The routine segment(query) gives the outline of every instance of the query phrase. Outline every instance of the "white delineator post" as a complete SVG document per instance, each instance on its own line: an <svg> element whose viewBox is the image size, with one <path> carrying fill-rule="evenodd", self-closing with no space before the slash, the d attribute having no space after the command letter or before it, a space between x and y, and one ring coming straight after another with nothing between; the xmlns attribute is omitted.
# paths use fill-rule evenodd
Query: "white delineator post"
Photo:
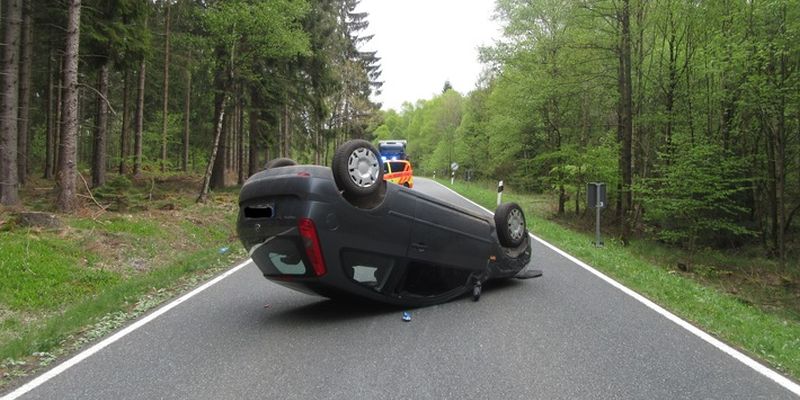
<svg viewBox="0 0 800 400"><path fill-rule="evenodd" d="M497 191L497 205L498 207L501 203L502 199L502 193L504 189L504 184L503 180L500 180L498 184Z"/></svg>
<svg viewBox="0 0 800 400"><path fill-rule="evenodd" d="M595 208L596 214L595 243L595 247L603 247L603 243L601 238L600 225L600 217L601 209L606 208L606 190L605 183L601 182L592 182L587 184L587 207L591 208Z"/></svg>
<svg viewBox="0 0 800 400"><path fill-rule="evenodd" d="M451 187L454 183L454 179L455 171L452 171L451 174Z"/></svg>
<svg viewBox="0 0 800 400"><path fill-rule="evenodd" d="M596 195L597 203L595 207L596 211L596 234L595 247L603 247L603 243L601 238L600 225L600 218L601 208L604 207L603 201L601 199L600 185L598 184L596 187L597 194Z"/></svg>

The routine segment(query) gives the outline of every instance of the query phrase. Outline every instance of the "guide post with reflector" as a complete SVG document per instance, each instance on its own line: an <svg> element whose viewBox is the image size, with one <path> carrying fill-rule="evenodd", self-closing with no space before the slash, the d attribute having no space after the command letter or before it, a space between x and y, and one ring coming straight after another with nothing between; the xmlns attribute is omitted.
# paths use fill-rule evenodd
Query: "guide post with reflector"
<svg viewBox="0 0 800 400"><path fill-rule="evenodd" d="M607 203L606 184L601 182L592 182L587 184L587 206L590 208L595 208L596 212L596 234L595 247L603 247L604 243L602 241L600 231L600 215L601 209L605 208Z"/></svg>
<svg viewBox="0 0 800 400"><path fill-rule="evenodd" d="M504 184L503 180L500 180L498 184L497 191L497 205L498 207L501 203L502 199L502 193L504 189Z"/></svg>

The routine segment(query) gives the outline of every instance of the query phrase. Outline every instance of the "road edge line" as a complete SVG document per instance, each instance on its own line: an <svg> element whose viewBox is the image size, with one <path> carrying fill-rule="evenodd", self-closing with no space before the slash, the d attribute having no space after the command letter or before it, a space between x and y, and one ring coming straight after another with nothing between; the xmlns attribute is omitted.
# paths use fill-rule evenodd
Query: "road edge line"
<svg viewBox="0 0 800 400"><path fill-rule="evenodd" d="M800 396L800 386L788 378L748 356L662 307L638 293L555 246L529 232L531 237L570 261L591 273L639 302L723 352L786 389L796 395ZM492 214L490 210L471 200L459 194L452 189L438 182L431 180L433 182L462 197L474 205Z"/></svg>
<svg viewBox="0 0 800 400"><path fill-rule="evenodd" d="M231 275L250 263L250 259L245 261L175 300L157 309L157 310L96 344L81 352L4 396L0 400L14 400L43 384L70 368L143 326L191 298Z"/></svg>

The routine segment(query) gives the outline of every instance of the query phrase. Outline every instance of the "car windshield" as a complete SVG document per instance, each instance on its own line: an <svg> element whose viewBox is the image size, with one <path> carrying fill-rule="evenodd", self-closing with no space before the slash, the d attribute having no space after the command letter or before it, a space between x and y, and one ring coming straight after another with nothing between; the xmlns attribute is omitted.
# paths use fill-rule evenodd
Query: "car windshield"
<svg viewBox="0 0 800 400"><path fill-rule="evenodd" d="M385 167L385 172L400 172L404 170L406 164L402 162L387 162L384 164L388 166L389 167Z"/></svg>

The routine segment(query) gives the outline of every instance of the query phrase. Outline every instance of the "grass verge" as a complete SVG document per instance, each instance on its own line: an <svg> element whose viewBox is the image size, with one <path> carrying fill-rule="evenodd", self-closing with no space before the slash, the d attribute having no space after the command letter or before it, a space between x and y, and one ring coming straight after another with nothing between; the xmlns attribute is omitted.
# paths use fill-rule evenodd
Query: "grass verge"
<svg viewBox="0 0 800 400"><path fill-rule="evenodd" d="M641 240L633 241L627 248L614 239L605 238L605 248L595 248L593 244L594 235L575 231L546 218L543 197L515 193L505 193L503 201L514 201L521 205L526 212L528 227L531 232L597 269L707 332L759 359L776 369L791 376L796 380L800 379L800 319L796 310L784 303L780 305L754 302L746 296L731 294L717 282L710 282L705 274L685 274L672 269L671 257L659 257L658 254L673 253L677 250ZM452 186L447 182L439 181L443 184L489 209L494 209L496 204L496 190L488 184L457 182ZM726 288L739 292L742 288Z"/></svg>
<svg viewBox="0 0 800 400"><path fill-rule="evenodd" d="M0 390L13 384L16 379L36 371L121 327L127 322L219 273L246 256L236 241L234 223L237 209L235 190L216 192L208 203L194 204L195 190L200 185L193 178L175 176L136 182L122 181L93 194L103 209L89 201L73 215L58 215L59 227L26 226L21 215L31 211L53 212L46 198L53 193L24 193L23 197L35 198L21 209L0 211Z"/></svg>

